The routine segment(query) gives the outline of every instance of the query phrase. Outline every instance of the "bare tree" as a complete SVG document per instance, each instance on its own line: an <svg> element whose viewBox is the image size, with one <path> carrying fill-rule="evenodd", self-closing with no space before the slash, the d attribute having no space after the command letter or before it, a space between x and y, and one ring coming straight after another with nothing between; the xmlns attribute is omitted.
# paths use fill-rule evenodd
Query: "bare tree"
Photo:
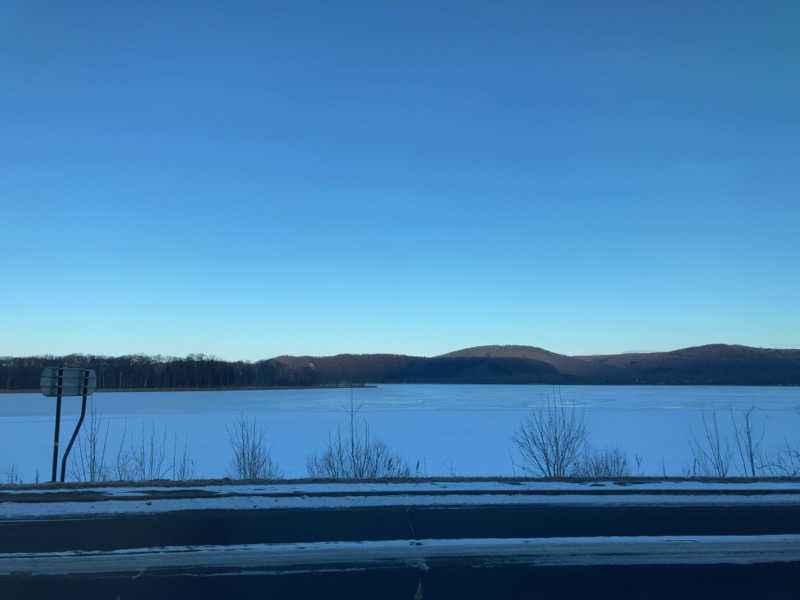
<svg viewBox="0 0 800 600"><path fill-rule="evenodd" d="M103 425L103 415L91 404L87 426L80 433L77 446L77 464L70 469L70 474L76 481L91 482L105 481L109 479L109 470L106 465L105 458L109 434L109 424Z"/></svg>
<svg viewBox="0 0 800 600"><path fill-rule="evenodd" d="M710 423L704 410L702 414L703 430L703 436L701 440L693 439L690 443L693 454L693 465L692 472L696 474L707 475L723 478L728 476L733 455L733 449L730 440L720 432L716 411L711 413Z"/></svg>
<svg viewBox="0 0 800 600"><path fill-rule="evenodd" d="M411 470L407 462L394 452L382 441L373 439L367 422L363 421L363 429L357 424L357 415L358 409L354 407L351 397L349 412L348 427L344 435L338 426L335 437L330 434L327 446L321 453L309 456L307 460L307 473L314 478L349 479L402 478L411 476ZM416 469L417 473L421 472L421 464L418 459Z"/></svg>
<svg viewBox="0 0 800 600"><path fill-rule="evenodd" d="M522 457L521 470L549 479L567 477L573 473L587 444L586 430L582 417L578 415L573 407L567 407L551 398L544 407L535 409L522 421L512 439Z"/></svg>
<svg viewBox="0 0 800 600"><path fill-rule="evenodd" d="M282 476L278 465L272 458L271 453L266 444L264 431L258 425L255 417L249 422L242 414L228 429L228 436L234 456L232 466L233 474L240 479L276 479Z"/></svg>

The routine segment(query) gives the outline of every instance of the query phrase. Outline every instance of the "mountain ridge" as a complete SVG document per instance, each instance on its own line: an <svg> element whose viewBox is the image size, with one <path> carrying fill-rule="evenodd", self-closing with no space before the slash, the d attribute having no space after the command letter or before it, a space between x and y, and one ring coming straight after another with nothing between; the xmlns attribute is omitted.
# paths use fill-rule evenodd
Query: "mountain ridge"
<svg viewBox="0 0 800 600"><path fill-rule="evenodd" d="M537 346L519 345L488 345L469 347L430 357L384 354L345 354L322 357L301 357L324 372L329 364L346 363L352 368L379 358L384 362L391 359L395 367L373 381L378 383L394 381L415 382L430 382L501 383L574 383L595 384L800 385L800 349L779 349L715 343L666 351L572 356L553 352ZM284 356L274 359L290 363L300 357Z"/></svg>
<svg viewBox="0 0 800 600"><path fill-rule="evenodd" d="M514 345L490 345L470 347L431 357L396 354L341 354L325 356L297 356L283 355L259 361L226 361L203 355L190 355L184 358L149 357L141 355L114 357L83 355L0 358L0 389L37 389L43 366L59 365L92 368L98 372L98 388L120 389L133 388L186 388L304 386L374 383L466 383L527 384L706 385L800 385L800 349L777 349L724 344L709 344L668 351L653 352L567 356L534 346Z"/></svg>

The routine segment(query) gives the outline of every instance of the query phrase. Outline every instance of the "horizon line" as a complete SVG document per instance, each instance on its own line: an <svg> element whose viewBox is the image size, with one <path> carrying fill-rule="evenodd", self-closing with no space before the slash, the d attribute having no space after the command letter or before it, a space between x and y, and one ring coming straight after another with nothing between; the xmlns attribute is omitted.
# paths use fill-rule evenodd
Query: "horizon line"
<svg viewBox="0 0 800 600"><path fill-rule="evenodd" d="M270 357L251 359L231 359L208 353L200 352L194 352L183 355L170 355L158 353L150 353L138 352L118 354L110 354L75 352L61 354L47 353L20 355L1 355L0 360L28 358L45 358L49 357L60 358L72 356L88 356L108 358L116 358L134 356L138 356L151 358L160 357L167 360L182 359L194 357L225 362L244 362L248 363L259 362L284 358L325 358L341 356L373 356L377 355L390 356L404 356L418 358L438 358L457 352L480 348L506 348L513 347L533 349L571 358L609 356L660 354L675 352L696 348L703 348L714 346L737 347L762 350L800 350L798 347L778 346L752 346L744 344L719 342L713 342L704 344L685 346L664 350L633 350L618 352L612 352L565 354L553 351L543 347L526 344L483 344L472 346L468 346L433 355L411 354L392 352L340 352L333 354L278 354Z"/></svg>

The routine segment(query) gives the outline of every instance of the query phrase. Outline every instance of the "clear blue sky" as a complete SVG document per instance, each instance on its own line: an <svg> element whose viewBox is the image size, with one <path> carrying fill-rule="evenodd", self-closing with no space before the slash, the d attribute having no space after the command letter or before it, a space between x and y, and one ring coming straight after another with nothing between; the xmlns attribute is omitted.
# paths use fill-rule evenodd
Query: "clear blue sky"
<svg viewBox="0 0 800 600"><path fill-rule="evenodd" d="M471 345L498 343L530 344L569 354L674 348L712 342L800 348L800 2L529 2L44 2L11 0L0 6L0 356L45 353L210 353L226 358L258 359L285 353L392 352L431 355Z"/></svg>

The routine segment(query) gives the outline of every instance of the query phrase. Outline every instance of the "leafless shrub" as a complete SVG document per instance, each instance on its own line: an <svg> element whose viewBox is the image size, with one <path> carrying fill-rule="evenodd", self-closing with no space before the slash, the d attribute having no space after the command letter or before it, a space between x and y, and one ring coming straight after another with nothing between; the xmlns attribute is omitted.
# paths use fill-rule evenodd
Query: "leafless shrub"
<svg viewBox="0 0 800 600"><path fill-rule="evenodd" d="M793 477L800 475L800 449L793 447L787 440L783 449L777 454L774 465L774 473L784 476Z"/></svg>
<svg viewBox="0 0 800 600"><path fill-rule="evenodd" d="M84 482L92 482L105 481L109 479L109 470L105 462L105 458L109 434L109 427L108 423L103 428L103 417L92 404L89 413L88 422L79 434L77 442L77 461L72 464L76 465L69 470L73 479Z"/></svg>
<svg viewBox="0 0 800 600"><path fill-rule="evenodd" d="M690 442L693 456L691 465L683 470L685 475L692 476L707 476L726 477L734 473L747 477L794 475L800 473L800 457L796 451L792 455L792 447L787 443L783 449L773 453L768 452L764 449L765 427L758 432L755 423L755 409L751 407L740 414L731 409L730 414L732 434L727 436L720 429L716 411L712 413L710 418L703 412L703 435L700 440L694 439Z"/></svg>
<svg viewBox="0 0 800 600"><path fill-rule="evenodd" d="M166 478L169 472L169 467L166 456L167 438L166 427L160 432L154 423L148 433L142 425L141 437L137 440L132 439L128 456L124 460L128 464L130 479L140 481L146 481Z"/></svg>
<svg viewBox="0 0 800 600"><path fill-rule="evenodd" d="M627 456L618 448L593 451L587 447L582 458L578 462L574 471L575 476L583 478L617 478L626 477L631 475L630 465Z"/></svg>
<svg viewBox="0 0 800 600"><path fill-rule="evenodd" d="M115 480L120 481L130 481L134 479L131 461L131 457L125 446L127 435L127 423L125 423L115 459L113 470Z"/></svg>
<svg viewBox="0 0 800 600"><path fill-rule="evenodd" d="M128 436L127 424L124 426L117 450L112 463L106 463L110 425L104 422L103 415L92 407L86 423L80 433L76 444L77 448L71 455L76 457L75 465L70 470L71 477L78 481L92 482L113 480L122 481L142 481L171 478L178 480L186 480L193 477L195 470L195 464L189 449L188 441L184 441L183 448L179 446L177 435L173 437L173 450L170 462L168 455L167 436L166 426L161 430L153 423L148 431L143 424L139 437Z"/></svg>
<svg viewBox="0 0 800 600"><path fill-rule="evenodd" d="M259 427L255 418L249 421L242 415L235 421L233 425L228 427L228 436L234 456L232 466L233 475L240 479L279 479L282 475L277 464L272 458L271 453L266 444L264 431Z"/></svg>
<svg viewBox="0 0 800 600"><path fill-rule="evenodd" d="M763 469L765 473L772 476L795 477L800 476L800 448L793 445L789 440L785 440L783 447L776 451L774 455L766 462Z"/></svg>
<svg viewBox="0 0 800 600"><path fill-rule="evenodd" d="M128 436L127 423L123 429L114 459L113 464L104 468L116 481L144 481L169 478L177 480L187 480L193 478L195 471L195 463L191 456L188 441L184 441L183 448L179 446L177 434L173 436L173 449L171 460L168 456L168 436L166 428L160 429L153 423L148 431L143 424L140 437Z"/></svg>
<svg viewBox="0 0 800 600"><path fill-rule="evenodd" d="M693 458L691 464L688 465L684 464L681 469L680 474L681 478L689 478L698 476L697 469L697 462L695 458ZM666 474L663 476L666 478Z"/></svg>
<svg viewBox="0 0 800 600"><path fill-rule="evenodd" d="M587 444L587 433L582 417L578 415L574 407L559 406L553 398L543 408L535 409L523 420L512 439L518 450L522 460L520 467L523 471L549 479L567 477L573 473L578 464Z"/></svg>
<svg viewBox="0 0 800 600"><path fill-rule="evenodd" d="M364 420L363 429L359 428L357 421L357 410L350 402L348 429L345 434L337 427L336 435L330 435L327 446L321 453L309 456L307 460L307 473L314 478L349 479L401 478L411 476L411 470L407 462L389 448L384 442L372 438L368 423ZM421 472L421 463L417 460L416 467L417 475Z"/></svg>
<svg viewBox="0 0 800 600"><path fill-rule="evenodd" d="M193 459L191 458L188 443L186 439L181 450L178 446L177 436L175 436L173 442L173 452L171 472L172 472L172 479L179 481L185 481L193 478L195 473L195 464Z"/></svg>
<svg viewBox="0 0 800 600"><path fill-rule="evenodd" d="M5 474L6 483L10 485L19 485L23 483L21 478L18 473L16 465L12 464L8 471Z"/></svg>
<svg viewBox="0 0 800 600"><path fill-rule="evenodd" d="M723 435L720 430L716 411L712 412L709 420L705 411L702 413L703 435L701 439L693 438L690 443L693 455L692 474L712 476L723 478L728 476L733 455L733 446L729 438Z"/></svg>
<svg viewBox="0 0 800 600"><path fill-rule="evenodd" d="M769 470L770 459L768 460L762 448L762 443L765 432L763 427L757 440L754 433L753 420L753 407L744 412L739 423L733 410L731 410L731 419L734 432L734 444L743 475L751 477L757 477L763 475L765 470Z"/></svg>

